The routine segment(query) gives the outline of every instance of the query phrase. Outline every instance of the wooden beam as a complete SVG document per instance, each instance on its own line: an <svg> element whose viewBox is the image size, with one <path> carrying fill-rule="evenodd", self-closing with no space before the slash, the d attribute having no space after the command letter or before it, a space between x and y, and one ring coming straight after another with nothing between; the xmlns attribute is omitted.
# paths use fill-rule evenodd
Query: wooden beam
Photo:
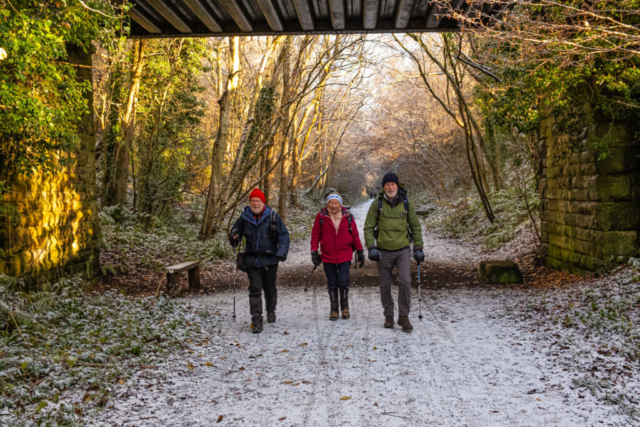
<svg viewBox="0 0 640 427"><path fill-rule="evenodd" d="M414 0L400 0L397 8L396 13L394 24L396 29L403 29L407 27L411 14L414 4Z"/></svg>
<svg viewBox="0 0 640 427"><path fill-rule="evenodd" d="M163 0L147 0L148 3L154 8L178 30L182 33L191 33L192 31L188 24L183 21L170 7L165 4Z"/></svg>
<svg viewBox="0 0 640 427"><path fill-rule="evenodd" d="M239 6L236 0L219 0L219 3L243 32L249 32L253 31L253 25Z"/></svg>
<svg viewBox="0 0 640 427"><path fill-rule="evenodd" d="M332 25L334 30L345 30L345 19L344 0L329 0L331 19Z"/></svg>
<svg viewBox="0 0 640 427"><path fill-rule="evenodd" d="M314 31L314 24L309 5L308 0L294 0L294 4L299 21L303 30L308 31Z"/></svg>
<svg viewBox="0 0 640 427"><path fill-rule="evenodd" d="M203 5L200 0L182 0L187 6L211 31L216 32L222 32L222 29L220 25L208 10Z"/></svg>
<svg viewBox="0 0 640 427"><path fill-rule="evenodd" d="M140 13L134 5L127 13L131 18L139 24L151 34L161 34L162 32L158 27L145 16Z"/></svg>
<svg viewBox="0 0 640 427"><path fill-rule="evenodd" d="M363 21L363 25L366 30L372 30L376 28L380 4L380 0L364 0Z"/></svg>
<svg viewBox="0 0 640 427"><path fill-rule="evenodd" d="M283 26L280 18L273 2L275 0L257 0L258 3L263 12L268 23L272 30L278 32L283 32Z"/></svg>
<svg viewBox="0 0 640 427"><path fill-rule="evenodd" d="M428 13L426 21L426 28L431 29L437 29L441 22L443 17L447 12L447 8L443 7L440 3L434 2L431 8Z"/></svg>

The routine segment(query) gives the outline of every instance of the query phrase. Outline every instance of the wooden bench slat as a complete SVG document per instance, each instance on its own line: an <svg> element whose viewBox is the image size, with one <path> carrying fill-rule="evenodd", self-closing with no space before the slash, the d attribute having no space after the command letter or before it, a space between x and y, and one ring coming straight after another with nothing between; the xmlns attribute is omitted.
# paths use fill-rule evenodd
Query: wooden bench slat
<svg viewBox="0 0 640 427"><path fill-rule="evenodd" d="M177 273L194 268L199 266L200 262L201 261L189 261L187 262L182 263L168 267L167 268L168 272L171 273Z"/></svg>

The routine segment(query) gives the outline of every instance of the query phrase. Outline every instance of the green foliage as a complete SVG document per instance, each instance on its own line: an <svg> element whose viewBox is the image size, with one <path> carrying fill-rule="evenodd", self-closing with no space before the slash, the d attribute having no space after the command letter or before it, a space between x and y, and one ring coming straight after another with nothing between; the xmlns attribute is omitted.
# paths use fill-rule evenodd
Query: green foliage
<svg viewBox="0 0 640 427"><path fill-rule="evenodd" d="M47 3L31 0L17 0L0 4L0 46L6 53L6 59L0 60L0 177L10 165L13 172L31 174L38 167L45 173L57 168L67 160L61 153L70 151L77 142L76 123L88 110L84 94L90 90L91 81L80 82L76 81L76 68L68 62L70 51L76 49L83 52L91 51L91 41L106 37L120 25L118 21L88 10L77 0ZM115 14L114 8L108 1L95 0L88 3L91 7L111 16Z"/></svg>
<svg viewBox="0 0 640 427"><path fill-rule="evenodd" d="M184 185L193 177L189 165L194 159L194 152L198 153L200 139L191 135L204 116L205 103L198 97L204 90L199 81L202 70L201 58L206 47L206 42L198 39L173 39L171 40L159 40L149 43L143 78L141 82L137 118L138 137L135 142L135 154L138 166L136 170L138 194L136 202L139 211L154 215L160 215L171 202L178 198Z"/></svg>
<svg viewBox="0 0 640 427"><path fill-rule="evenodd" d="M16 290L16 280L0 274L0 422L3 426L36 425L76 425L82 421L78 415L104 406L115 389L125 382L132 370L126 364L162 364L167 353L187 346L187 340L200 340L204 338L199 321L203 318L182 304L163 298L128 298L114 291L99 294L88 291L88 284L77 278L65 279L48 291L26 294ZM84 396L82 403L76 403L68 397L80 393Z"/></svg>
<svg viewBox="0 0 640 427"><path fill-rule="evenodd" d="M460 200L456 204L437 202L431 203L430 208L431 212L426 219L428 226L448 237L457 238L462 238L479 241L488 247L496 248L516 237L519 231L524 227L530 225L530 216L524 198L519 190L512 187L501 191L493 192L490 197L496 217L494 223L489 222L484 214L481 202L476 198L471 198ZM533 179L531 179L526 190L530 208L536 221L538 216L539 200Z"/></svg>
<svg viewBox="0 0 640 427"><path fill-rule="evenodd" d="M477 104L485 117L492 125L508 129L514 128L526 135L536 133L541 120L551 116L557 120L554 132L567 134L574 149L584 139L583 130L592 119L625 120L637 123L640 118L640 56L629 53L627 42L637 37L637 31L625 29L623 35L616 23L638 25L638 2L634 0L609 0L595 3L576 0L557 4L522 4L517 13L531 18L518 21L523 26L513 28L506 24L503 30L530 36L480 39L481 53L502 81L489 80L477 89ZM611 22L576 12L581 9L588 10L592 7L604 17L613 18ZM597 144L601 154L606 157L609 141L601 140ZM582 108L587 102L594 110L586 113ZM564 27L568 30L557 30Z"/></svg>

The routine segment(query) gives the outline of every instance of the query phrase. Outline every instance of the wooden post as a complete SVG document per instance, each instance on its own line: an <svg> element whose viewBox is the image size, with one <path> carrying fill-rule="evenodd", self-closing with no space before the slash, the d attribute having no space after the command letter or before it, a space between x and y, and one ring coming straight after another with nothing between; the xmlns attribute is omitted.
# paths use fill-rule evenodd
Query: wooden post
<svg viewBox="0 0 640 427"><path fill-rule="evenodd" d="M200 283L199 266L197 266L189 270L188 269L188 274L189 288L192 289L199 289L200 287Z"/></svg>

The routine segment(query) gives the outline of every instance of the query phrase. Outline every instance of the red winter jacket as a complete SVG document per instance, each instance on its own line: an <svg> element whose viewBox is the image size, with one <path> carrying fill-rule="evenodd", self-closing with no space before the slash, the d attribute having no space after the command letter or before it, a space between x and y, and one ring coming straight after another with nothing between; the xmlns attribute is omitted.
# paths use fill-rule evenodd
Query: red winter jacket
<svg viewBox="0 0 640 427"><path fill-rule="evenodd" d="M323 208L316 216L312 230L311 243L311 251L318 251L319 245L321 249L321 258L323 262L335 264L346 262L351 260L354 248L361 251L363 248L356 224L352 217L351 234L349 234L348 216L352 216L346 209L342 208L342 212L343 216L337 234L333 222L330 217L326 208ZM323 219L321 227L320 220Z"/></svg>

